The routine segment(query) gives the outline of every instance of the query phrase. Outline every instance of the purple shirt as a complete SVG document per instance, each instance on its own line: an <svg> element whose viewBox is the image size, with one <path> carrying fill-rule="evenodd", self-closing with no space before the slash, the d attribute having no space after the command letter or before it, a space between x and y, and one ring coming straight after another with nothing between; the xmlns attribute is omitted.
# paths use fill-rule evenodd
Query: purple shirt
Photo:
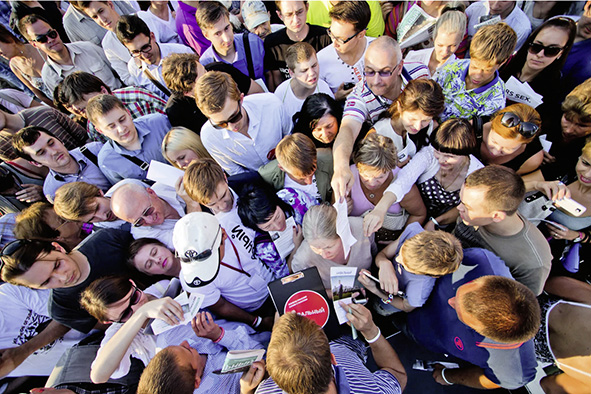
<svg viewBox="0 0 591 394"><path fill-rule="evenodd" d="M222 59L217 53L211 45L201 56L200 61L204 66L210 63L219 62L229 63L244 74L254 79L264 78L264 47L263 42L259 37L254 34L248 34L250 45L250 50L253 63L254 73L254 77L249 75L245 49L244 46L243 34L235 34L234 39L234 44L237 55L235 62L230 63Z"/></svg>
<svg viewBox="0 0 591 394"><path fill-rule="evenodd" d="M200 55L211 46L211 42L205 38L200 27L197 25L195 14L197 9L179 0L176 18L176 23L177 31L184 44L192 48Z"/></svg>

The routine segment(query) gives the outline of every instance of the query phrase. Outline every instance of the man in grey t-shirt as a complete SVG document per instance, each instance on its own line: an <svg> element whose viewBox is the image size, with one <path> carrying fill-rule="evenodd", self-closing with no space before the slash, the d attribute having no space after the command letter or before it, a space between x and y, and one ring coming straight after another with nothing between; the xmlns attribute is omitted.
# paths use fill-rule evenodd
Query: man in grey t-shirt
<svg viewBox="0 0 591 394"><path fill-rule="evenodd" d="M461 203L457 206L460 216L455 234L465 247L482 247L490 250L499 256L506 264L514 278L529 288L537 295L541 294L550 270L552 257L549 245L541 232L526 219L517 213L517 208L525 194L525 186L521 177L509 168L497 165L491 165L476 171L468 176L460 192Z"/></svg>

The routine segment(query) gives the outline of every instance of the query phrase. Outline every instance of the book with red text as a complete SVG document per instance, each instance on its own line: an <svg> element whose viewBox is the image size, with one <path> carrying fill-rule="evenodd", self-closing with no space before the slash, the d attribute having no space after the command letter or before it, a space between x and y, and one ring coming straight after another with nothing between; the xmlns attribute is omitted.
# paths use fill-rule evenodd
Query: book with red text
<svg viewBox="0 0 591 394"><path fill-rule="evenodd" d="M339 324L331 301L328 297L317 269L316 267L311 267L280 279L278 279L268 284L268 289L277 311L281 316L285 313L295 312L309 318L318 324L325 332L329 340L335 339L340 336Z"/></svg>

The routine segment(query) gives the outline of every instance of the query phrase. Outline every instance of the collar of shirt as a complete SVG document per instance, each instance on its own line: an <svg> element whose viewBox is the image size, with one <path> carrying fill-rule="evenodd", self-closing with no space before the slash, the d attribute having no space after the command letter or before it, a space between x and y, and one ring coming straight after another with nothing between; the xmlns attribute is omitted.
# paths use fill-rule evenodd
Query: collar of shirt
<svg viewBox="0 0 591 394"><path fill-rule="evenodd" d="M131 151L125 148L115 141L111 140L110 141L112 144L114 151L120 154L124 154L136 152L138 151ZM144 130L138 129L136 126L136 132L137 132L141 147L140 150L142 150L145 137L149 132L149 130Z"/></svg>
<svg viewBox="0 0 591 394"><path fill-rule="evenodd" d="M470 90L466 90L466 92L471 92L475 94L479 94L485 91L497 83L499 79L499 75L498 71L499 70L495 71L495 77L487 84L483 86ZM464 69L460 83L466 89L466 85L465 80L468 74L470 62L468 62L470 61L466 62L466 68Z"/></svg>
<svg viewBox="0 0 591 394"><path fill-rule="evenodd" d="M223 59L222 58L217 52L213 46L211 46L213 56L216 60L217 62L221 62L231 64L235 63L238 59L239 46L236 34L235 33L234 40L234 47L235 51L234 58L231 62L229 62Z"/></svg>
<svg viewBox="0 0 591 394"><path fill-rule="evenodd" d="M63 45L67 48L70 54L72 65L61 65L55 62L51 57L47 56L46 63L61 77L63 77L63 71L67 68L71 68L75 67L75 62L76 54L82 53L81 49L76 47L69 44L64 43Z"/></svg>
<svg viewBox="0 0 591 394"><path fill-rule="evenodd" d="M68 177L77 177L85 170L88 165L84 159L85 158L79 158L77 159L76 159L79 165L79 168L77 173L73 174L62 174L50 169L50 173L54 179L61 182L65 182L67 176Z"/></svg>

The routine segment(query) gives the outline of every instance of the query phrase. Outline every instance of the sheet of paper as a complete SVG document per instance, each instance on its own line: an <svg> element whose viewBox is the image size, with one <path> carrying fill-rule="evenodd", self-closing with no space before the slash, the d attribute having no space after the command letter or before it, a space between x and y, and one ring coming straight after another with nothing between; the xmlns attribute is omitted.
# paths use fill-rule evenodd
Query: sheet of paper
<svg viewBox="0 0 591 394"><path fill-rule="evenodd" d="M270 235L282 259L286 259L293 250L295 246L293 240L293 228L296 225L293 216L286 219L286 229L281 232L269 232Z"/></svg>
<svg viewBox="0 0 591 394"><path fill-rule="evenodd" d="M342 202L335 202L334 207L337 211L337 222L336 227L337 233L341 239L343 246L344 250L345 258L348 258L350 250L353 244L357 243L357 239L352 235L348 219L347 208L347 204L345 199L342 199Z"/></svg>
<svg viewBox="0 0 591 394"><path fill-rule="evenodd" d="M331 287L333 298L333 304L340 325L349 321L346 317L347 310L346 312L339 304L340 300L346 304L352 303L352 292L359 290L355 288L355 281L357 274L357 267L331 267L330 271L331 277Z"/></svg>
<svg viewBox="0 0 591 394"><path fill-rule="evenodd" d="M474 27L476 31L482 27L495 24L500 22L501 20L501 16L499 15L496 16L479 23L475 25L474 26Z"/></svg>
<svg viewBox="0 0 591 394"><path fill-rule="evenodd" d="M539 140L542 146L544 151L549 152L552 146L552 142L547 140L547 135L545 134L539 136Z"/></svg>
<svg viewBox="0 0 591 394"><path fill-rule="evenodd" d="M158 161L152 160L149 167L146 178L175 188L175 185L179 178L183 178L184 172L181 170L172 166Z"/></svg>
<svg viewBox="0 0 591 394"><path fill-rule="evenodd" d="M534 91L531 87L527 82L522 82L513 76L512 75L505 84L506 95L508 100L515 102L523 103L535 108L543 103L543 97Z"/></svg>
<svg viewBox="0 0 591 394"><path fill-rule="evenodd" d="M189 323L199 310L204 300L204 295L197 293L190 293L189 296L187 292L183 292L174 299L182 306L184 314L183 320L178 325L183 325ZM151 326L154 333L156 335L169 330L177 326L176 324L172 326L160 319L156 319L152 322Z"/></svg>

